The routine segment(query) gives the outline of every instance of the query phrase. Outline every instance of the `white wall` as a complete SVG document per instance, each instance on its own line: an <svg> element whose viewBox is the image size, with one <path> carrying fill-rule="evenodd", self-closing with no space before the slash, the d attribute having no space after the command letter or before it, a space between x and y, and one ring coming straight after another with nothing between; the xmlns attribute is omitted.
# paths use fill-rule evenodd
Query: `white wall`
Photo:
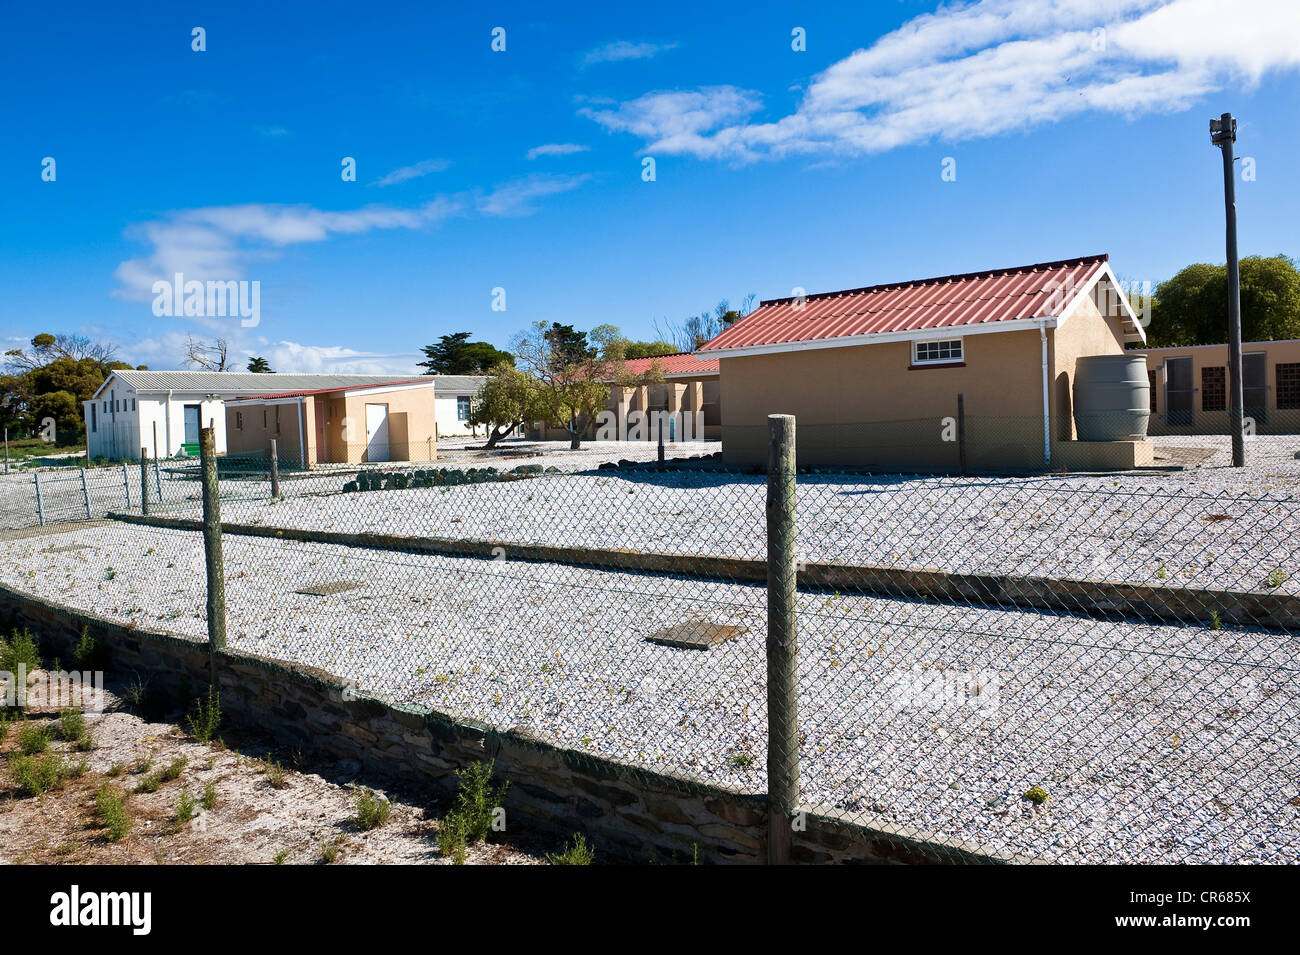
<svg viewBox="0 0 1300 955"><path fill-rule="evenodd" d="M86 424L89 457L124 458L138 459L141 447L147 448L150 455L166 458L179 456L184 439L184 405L200 404L200 425L205 428L210 422L215 426L216 450L219 454L226 452L226 422L224 400L185 395L139 395L124 386L119 386L100 394L95 414L97 427L92 433L90 402L83 402L83 413ZM154 448L154 428L157 424L158 448ZM115 399L119 403L116 413L112 410ZM109 402L109 412L104 411L104 401ZM135 409L131 410L131 400L135 400ZM122 410L122 401L126 401L126 410Z"/></svg>
<svg viewBox="0 0 1300 955"><path fill-rule="evenodd" d="M472 433L469 423L457 420L457 395L439 395L435 389L435 412L438 431L439 436L449 436L468 435Z"/></svg>

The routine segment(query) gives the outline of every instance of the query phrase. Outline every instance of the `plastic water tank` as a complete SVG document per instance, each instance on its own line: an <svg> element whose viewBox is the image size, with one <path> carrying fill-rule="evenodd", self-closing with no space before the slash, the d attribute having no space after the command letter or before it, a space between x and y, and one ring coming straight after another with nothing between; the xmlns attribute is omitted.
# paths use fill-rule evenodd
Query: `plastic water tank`
<svg viewBox="0 0 1300 955"><path fill-rule="evenodd" d="M1150 411L1150 392L1145 353L1127 352L1123 354L1082 357L1078 360L1073 390L1074 415L1079 440L1090 441L1138 440L1146 438Z"/></svg>

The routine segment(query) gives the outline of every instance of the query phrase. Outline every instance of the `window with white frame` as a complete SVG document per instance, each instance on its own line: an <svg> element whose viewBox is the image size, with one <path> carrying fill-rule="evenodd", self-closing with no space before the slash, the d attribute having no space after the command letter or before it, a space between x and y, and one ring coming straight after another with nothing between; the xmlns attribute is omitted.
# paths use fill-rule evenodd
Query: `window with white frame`
<svg viewBox="0 0 1300 955"><path fill-rule="evenodd" d="M944 340L913 341L913 365L938 364L950 364L963 362L964 358L962 338Z"/></svg>
<svg viewBox="0 0 1300 955"><path fill-rule="evenodd" d="M464 422L469 420L470 416L470 408L471 400L469 396L457 396L457 420Z"/></svg>

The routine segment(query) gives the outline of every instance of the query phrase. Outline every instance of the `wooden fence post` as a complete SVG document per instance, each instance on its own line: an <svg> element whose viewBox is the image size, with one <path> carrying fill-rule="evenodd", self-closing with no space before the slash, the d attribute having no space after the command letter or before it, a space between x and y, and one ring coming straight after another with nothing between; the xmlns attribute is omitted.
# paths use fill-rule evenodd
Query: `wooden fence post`
<svg viewBox="0 0 1300 955"><path fill-rule="evenodd" d="M795 809L799 799L798 714L797 702L797 632L796 499L795 417L791 415L769 415L769 447L766 507L767 543L767 592L768 630L766 643L768 747L767 757L769 832L768 837L768 864L789 863Z"/></svg>
<svg viewBox="0 0 1300 955"><path fill-rule="evenodd" d="M148 516L149 512L148 469L148 457L147 448L143 447L141 449L140 469L141 485L141 503L142 515ZM128 492L128 508L129 506L129 490Z"/></svg>
<svg viewBox="0 0 1300 955"><path fill-rule="evenodd" d="M277 439L270 439L269 457L271 496L274 501L280 499L280 482L278 466Z"/></svg>
<svg viewBox="0 0 1300 955"><path fill-rule="evenodd" d="M957 432L959 456L959 466L960 474L965 476L967 472L966 443L964 401L964 394L959 393L957 397Z"/></svg>
<svg viewBox="0 0 1300 955"><path fill-rule="evenodd" d="M217 685L217 655L226 647L226 610L219 496L218 470L215 449L215 432L211 426L200 431L200 448L202 483L202 511L204 548L207 577L207 598L206 602L211 684L214 689Z"/></svg>

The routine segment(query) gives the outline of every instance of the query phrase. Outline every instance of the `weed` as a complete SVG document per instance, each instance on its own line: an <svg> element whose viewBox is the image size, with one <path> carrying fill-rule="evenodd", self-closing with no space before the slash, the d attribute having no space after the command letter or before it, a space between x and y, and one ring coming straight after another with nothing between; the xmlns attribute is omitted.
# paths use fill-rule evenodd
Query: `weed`
<svg viewBox="0 0 1300 955"><path fill-rule="evenodd" d="M560 853L547 853L546 858L548 863L552 865L590 865L594 859L594 850L586 841L581 833L575 833L572 841Z"/></svg>
<svg viewBox="0 0 1300 955"><path fill-rule="evenodd" d="M91 670L102 669L104 654L104 649L89 633L87 627L82 627L80 638L74 649L74 660L78 668L82 670Z"/></svg>
<svg viewBox="0 0 1300 955"><path fill-rule="evenodd" d="M735 768L747 768L753 765L756 761L754 756L747 752L738 752L729 757L728 761L731 766Z"/></svg>
<svg viewBox="0 0 1300 955"><path fill-rule="evenodd" d="M107 771L106 775L111 778L115 778L123 775L126 769L125 764L119 761L120 762L114 762Z"/></svg>
<svg viewBox="0 0 1300 955"><path fill-rule="evenodd" d="M1270 573L1266 581L1268 586L1272 588L1277 588L1282 586L1289 579L1289 575L1279 568L1277 568Z"/></svg>
<svg viewBox="0 0 1300 955"><path fill-rule="evenodd" d="M1219 611L1216 609L1211 611L1209 629L1216 631L1221 629L1221 619Z"/></svg>
<svg viewBox="0 0 1300 955"><path fill-rule="evenodd" d="M1022 799L1030 802L1036 805L1041 805L1050 800L1050 797L1046 790L1039 786L1033 786L1027 792L1023 794Z"/></svg>
<svg viewBox="0 0 1300 955"><path fill-rule="evenodd" d="M182 791L178 798L173 818L175 825L179 827L184 825L193 819L198 815L197 802L193 796L187 791Z"/></svg>
<svg viewBox="0 0 1300 955"><path fill-rule="evenodd" d="M214 809L218 801L218 796L216 786L213 781L209 781L205 784L201 799L201 805L206 812Z"/></svg>
<svg viewBox="0 0 1300 955"><path fill-rule="evenodd" d="M28 674L40 668L40 655L36 640L27 629L19 630L15 629L9 641L0 640L0 670L7 671L11 674L17 674L21 665Z"/></svg>
<svg viewBox="0 0 1300 955"><path fill-rule="evenodd" d="M105 581L111 581L115 579L117 575L117 571L112 566L108 566L105 571L104 578Z"/></svg>
<svg viewBox="0 0 1300 955"><path fill-rule="evenodd" d="M322 863L329 864L336 861L344 841L344 836L338 836L332 840L327 842L322 846L320 858Z"/></svg>
<svg viewBox="0 0 1300 955"><path fill-rule="evenodd" d="M210 742L215 736L220 723L220 705L219 694L215 687L210 685L208 691L207 700L195 699L195 711L187 718L190 733L195 740L201 743Z"/></svg>
<svg viewBox="0 0 1300 955"><path fill-rule="evenodd" d="M1156 573L1156 578L1163 580L1168 576L1165 562L1162 559L1159 563Z"/></svg>
<svg viewBox="0 0 1300 955"><path fill-rule="evenodd" d="M178 779L188 762L186 757L180 756L167 765L148 775L137 784L135 792L146 792L150 793L157 792L163 784Z"/></svg>
<svg viewBox="0 0 1300 955"><path fill-rule="evenodd" d="M105 836L108 841L120 841L130 830L133 823L126 807L128 797L125 792L109 783L103 783L96 794L96 809L100 822L105 828Z"/></svg>
<svg viewBox="0 0 1300 955"><path fill-rule="evenodd" d="M137 757L131 770L132 774L138 775L148 773L152 768L154 764L154 760L152 756L141 755Z"/></svg>
<svg viewBox="0 0 1300 955"><path fill-rule="evenodd" d="M38 796L61 787L66 777L67 773L62 757L54 753L45 753L40 755L16 755L10 761L10 773L15 786L21 791L32 796Z"/></svg>
<svg viewBox="0 0 1300 955"><path fill-rule="evenodd" d="M122 700L130 710L138 712L144 707L148 694L148 678L142 676L137 673L131 681L125 688L121 696Z"/></svg>
<svg viewBox="0 0 1300 955"><path fill-rule="evenodd" d="M273 858L273 865L283 865L288 856L288 850L280 850Z"/></svg>
<svg viewBox="0 0 1300 955"><path fill-rule="evenodd" d="M360 830L366 831L379 827L389 820L391 810L391 805L387 799L376 794L368 788L362 787L357 791L355 823Z"/></svg>
<svg viewBox="0 0 1300 955"><path fill-rule="evenodd" d="M458 864L463 864L467 847L485 839L491 830L508 788L508 782L495 789L490 785L495 763L488 761L474 763L456 772L460 782L456 806L440 824L437 840L440 852Z"/></svg>
<svg viewBox="0 0 1300 955"><path fill-rule="evenodd" d="M50 727L46 724L39 724L26 722L19 728L18 739L19 747L24 755L30 756L45 752L49 746L50 736Z"/></svg>
<svg viewBox="0 0 1300 955"><path fill-rule="evenodd" d="M261 761L259 769L266 777L269 785L273 788L280 789L285 788L288 784L286 771L278 761L272 759L269 752L265 759Z"/></svg>
<svg viewBox="0 0 1300 955"><path fill-rule="evenodd" d="M82 711L74 708L64 709L60 714L60 735L63 740L70 742L78 741L86 732L86 723Z"/></svg>

